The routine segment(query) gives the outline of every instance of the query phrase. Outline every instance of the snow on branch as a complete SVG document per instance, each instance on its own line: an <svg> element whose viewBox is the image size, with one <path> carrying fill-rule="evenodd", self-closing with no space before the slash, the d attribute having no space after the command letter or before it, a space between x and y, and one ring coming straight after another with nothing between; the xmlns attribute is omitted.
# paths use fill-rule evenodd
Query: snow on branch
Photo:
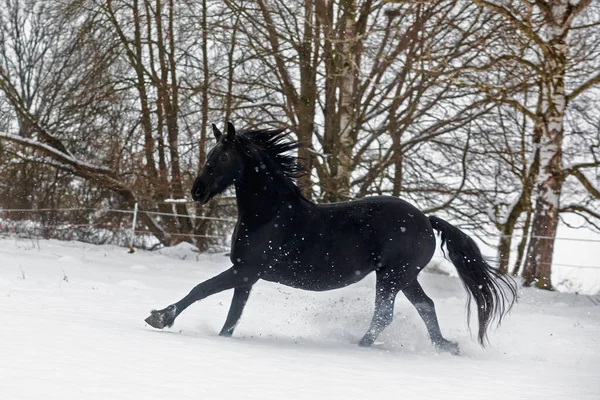
<svg viewBox="0 0 600 400"><path fill-rule="evenodd" d="M55 160L62 163L77 167L86 169L92 172L104 174L114 174L114 171L111 169L95 165L78 160L71 155L63 152L47 144L31 139L12 134L4 133L0 133L0 139L5 139L9 141L21 144L37 150L41 151Z"/></svg>
<svg viewBox="0 0 600 400"><path fill-rule="evenodd" d="M60 162L48 156L39 157L25 154L19 151L15 152L15 154L18 157L23 160L35 163L47 165L64 171L75 172L74 168L70 165Z"/></svg>

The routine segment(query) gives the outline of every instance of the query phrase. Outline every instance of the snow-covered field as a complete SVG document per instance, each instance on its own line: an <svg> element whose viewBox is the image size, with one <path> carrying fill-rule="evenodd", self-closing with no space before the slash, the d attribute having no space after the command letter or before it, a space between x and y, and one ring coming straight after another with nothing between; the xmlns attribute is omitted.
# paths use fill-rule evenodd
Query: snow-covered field
<svg viewBox="0 0 600 400"><path fill-rule="evenodd" d="M321 293L304 292L264 282L257 283L233 339L216 336L227 314L231 292L216 295L192 306L180 316L171 330L156 331L143 323L151 308L163 307L181 298L197 283L228 267L228 259L222 255L199 256L182 246L157 253L140 252L128 255L126 249L110 246L94 246L76 242L34 241L11 237L0 239L0 307L3 323L0 332L0 398L5 399L307 399L600 399L600 308L599 297L543 292L534 289L520 290L520 302L499 329L490 334L491 346L482 350L471 337L465 322L465 293L457 278L423 272L420 279L426 292L434 299L444 335L461 343L462 356L435 353L429 342L423 323L403 295L398 296L395 321L378 340L384 343L366 350L355 345L369 324L374 294L372 277L346 289Z"/></svg>

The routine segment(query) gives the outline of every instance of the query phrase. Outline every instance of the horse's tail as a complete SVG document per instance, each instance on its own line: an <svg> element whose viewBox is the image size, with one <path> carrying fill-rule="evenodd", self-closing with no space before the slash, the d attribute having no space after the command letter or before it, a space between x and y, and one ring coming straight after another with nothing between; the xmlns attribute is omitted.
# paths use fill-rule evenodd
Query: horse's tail
<svg viewBox="0 0 600 400"><path fill-rule="evenodd" d="M478 334L479 343L484 347L487 336L487 330L491 322L496 319L499 325L502 319L516 301L517 294L516 283L512 278L489 265L484 259L479 248L474 240L457 228L445 221L435 216L430 216L429 219L434 229L441 233L441 243L442 251L445 243L447 248L449 257L456 268L468 294L467 311L469 321L470 317L470 305L473 297L477 307L479 329Z"/></svg>

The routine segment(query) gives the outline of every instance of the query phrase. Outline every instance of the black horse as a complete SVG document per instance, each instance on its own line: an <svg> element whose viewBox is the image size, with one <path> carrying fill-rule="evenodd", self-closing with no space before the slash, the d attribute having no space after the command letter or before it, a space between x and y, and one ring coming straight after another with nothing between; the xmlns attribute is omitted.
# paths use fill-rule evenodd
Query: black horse
<svg viewBox="0 0 600 400"><path fill-rule="evenodd" d="M400 290L416 308L425 324L432 342L438 348L455 354L459 352L457 343L446 340L441 334L433 302L425 293L416 278L433 256L436 242L433 229L440 231L442 245L446 245L450 259L456 267L468 294L468 301L475 300L479 325L478 340L484 346L488 326L495 318L499 322L516 300L515 282L486 263L476 243L456 227L437 217L428 217L412 205L396 197L378 196L347 202L317 205L304 197L294 181L303 171L298 160L288 153L299 147L299 143L289 139L286 130L258 130L236 133L233 125L228 123L227 133L223 135L213 124L217 144L209 153L202 173L196 178L191 192L194 200L204 204L230 186L235 185L238 213L238 220L232 237L231 268L193 288L187 296L162 310L153 310L145 322L157 329L172 326L176 317L194 302L224 290L234 289L232 303L220 335L231 336L240 318L253 286L260 279L307 290L322 291L340 288L357 282L373 271L376 275L376 293L374 314L369 330L359 342L359 346L369 346L392 321L395 298Z"/></svg>

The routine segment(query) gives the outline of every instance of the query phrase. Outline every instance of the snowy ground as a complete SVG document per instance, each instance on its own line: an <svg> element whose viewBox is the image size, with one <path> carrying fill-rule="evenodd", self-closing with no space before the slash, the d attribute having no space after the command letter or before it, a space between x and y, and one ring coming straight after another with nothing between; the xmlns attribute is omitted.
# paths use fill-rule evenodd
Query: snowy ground
<svg viewBox="0 0 600 400"><path fill-rule="evenodd" d="M499 330L490 333L491 347L480 349L465 327L465 293L457 278L427 273L421 274L420 282L435 302L444 335L461 343L463 356L437 354L429 344L423 324L410 304L399 294L394 323L382 334L379 346L366 350L355 345L368 326L374 298L372 277L342 290L320 293L298 291L274 284L258 283L234 337L227 339L216 336L228 309L231 292L213 296L189 308L169 331L156 331L142 322L151 308L163 307L182 297L195 284L228 267L227 258L220 255L198 257L185 249L172 249L159 253L139 252L130 255L122 248L69 242L24 240L12 238L0 238L0 306L4 322L0 332L0 398L10 399L328 399L600 399L600 308L597 297L542 292L532 289L521 291L520 302Z"/></svg>

